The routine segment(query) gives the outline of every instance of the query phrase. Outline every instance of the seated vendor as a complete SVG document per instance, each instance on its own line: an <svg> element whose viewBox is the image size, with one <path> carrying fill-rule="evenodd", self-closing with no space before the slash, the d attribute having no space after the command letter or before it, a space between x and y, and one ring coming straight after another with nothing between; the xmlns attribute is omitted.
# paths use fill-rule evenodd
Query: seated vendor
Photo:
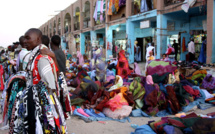
<svg viewBox="0 0 215 134"><path fill-rule="evenodd" d="M215 78L211 76L213 75L209 74L203 79L201 88L203 88L209 91L210 92L214 92L215 90Z"/></svg>

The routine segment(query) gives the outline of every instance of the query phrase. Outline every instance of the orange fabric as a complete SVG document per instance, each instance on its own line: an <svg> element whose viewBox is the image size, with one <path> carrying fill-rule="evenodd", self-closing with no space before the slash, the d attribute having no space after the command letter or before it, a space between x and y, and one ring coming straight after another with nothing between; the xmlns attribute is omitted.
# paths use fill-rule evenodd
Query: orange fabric
<svg viewBox="0 0 215 134"><path fill-rule="evenodd" d="M185 52L186 51L185 38L183 38L182 43L182 52Z"/></svg>
<svg viewBox="0 0 215 134"><path fill-rule="evenodd" d="M116 12L118 12L119 8L119 0L115 0L115 4Z"/></svg>
<svg viewBox="0 0 215 134"><path fill-rule="evenodd" d="M112 6L113 2L112 4L113 0L110 0L108 12L108 15L112 15Z"/></svg>

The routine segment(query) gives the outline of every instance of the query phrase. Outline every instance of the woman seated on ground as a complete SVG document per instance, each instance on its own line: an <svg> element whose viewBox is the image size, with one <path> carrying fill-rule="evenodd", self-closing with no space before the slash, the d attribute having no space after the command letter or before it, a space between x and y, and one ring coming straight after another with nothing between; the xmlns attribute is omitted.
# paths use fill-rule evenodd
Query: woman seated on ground
<svg viewBox="0 0 215 134"><path fill-rule="evenodd" d="M162 60L163 61L168 61L169 60L166 54L163 54L162 57L161 61Z"/></svg>
<svg viewBox="0 0 215 134"><path fill-rule="evenodd" d="M153 82L153 79L151 75L148 75L146 78L146 82L144 88L145 86L145 93L144 98L145 104L143 108L141 109L144 111L146 111L146 113L152 116L153 116L160 110L162 110L166 108L166 101L165 96L160 90L158 85Z"/></svg>
<svg viewBox="0 0 215 134"><path fill-rule="evenodd" d="M213 75L209 74L204 78L204 79L202 83L201 89L202 88L203 88L209 91L210 92L214 92L215 90L215 78L211 76Z"/></svg>
<svg viewBox="0 0 215 134"><path fill-rule="evenodd" d="M148 56L147 61L151 61L156 59L155 58L153 55L153 51L150 51L149 54L149 58Z"/></svg>

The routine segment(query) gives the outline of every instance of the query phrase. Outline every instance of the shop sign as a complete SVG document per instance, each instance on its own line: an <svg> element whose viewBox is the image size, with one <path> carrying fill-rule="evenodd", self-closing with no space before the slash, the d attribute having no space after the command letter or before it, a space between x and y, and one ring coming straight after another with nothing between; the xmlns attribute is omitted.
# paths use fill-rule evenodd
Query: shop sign
<svg viewBox="0 0 215 134"><path fill-rule="evenodd" d="M167 30L170 31L174 31L175 29L175 22L167 22Z"/></svg>
<svg viewBox="0 0 215 134"><path fill-rule="evenodd" d="M144 21L140 22L140 29L149 28L150 26L150 21L148 20L146 21Z"/></svg>

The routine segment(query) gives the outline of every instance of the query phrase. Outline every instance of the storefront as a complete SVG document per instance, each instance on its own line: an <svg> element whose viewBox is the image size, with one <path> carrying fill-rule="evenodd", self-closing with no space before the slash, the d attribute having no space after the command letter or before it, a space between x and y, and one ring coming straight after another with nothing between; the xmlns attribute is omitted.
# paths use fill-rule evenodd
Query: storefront
<svg viewBox="0 0 215 134"><path fill-rule="evenodd" d="M195 43L195 48L196 54L195 52L196 59L197 61L200 54L200 52L202 44L202 37L207 37L207 21L206 23L207 15L203 12L201 11L199 7L194 7L196 8L191 8L188 13L186 13L183 11L182 10L174 13L165 14L166 22L167 26L167 42L165 47L167 50L167 44L173 44L173 40L176 40L176 43L178 43L178 48L180 48L178 51L177 59L183 61L187 60L186 59L186 56L188 52L188 42L189 44L191 38L193 38ZM165 49L161 49L163 50L162 53L165 53ZM164 24L165 22L165 21L163 22Z"/></svg>
<svg viewBox="0 0 215 134"><path fill-rule="evenodd" d="M120 49L121 51L121 49L125 50L127 58L128 56L129 58L129 51L128 51L130 47L129 47L126 34L126 24L124 23L120 24L114 25L107 27L107 52L106 56L107 60L114 59L112 58L117 58L117 55Z"/></svg>
<svg viewBox="0 0 215 134"><path fill-rule="evenodd" d="M129 57L129 61L130 63L134 63L135 59L135 50L134 52L135 47L135 43L136 41L136 45L140 47L141 51L141 61L145 62L146 60L146 56L145 58L146 52L146 48L153 43L156 49L156 20L157 10L153 10L147 12L132 16L129 17L126 24L126 29L128 40L129 43L131 44L129 50L130 55Z"/></svg>

